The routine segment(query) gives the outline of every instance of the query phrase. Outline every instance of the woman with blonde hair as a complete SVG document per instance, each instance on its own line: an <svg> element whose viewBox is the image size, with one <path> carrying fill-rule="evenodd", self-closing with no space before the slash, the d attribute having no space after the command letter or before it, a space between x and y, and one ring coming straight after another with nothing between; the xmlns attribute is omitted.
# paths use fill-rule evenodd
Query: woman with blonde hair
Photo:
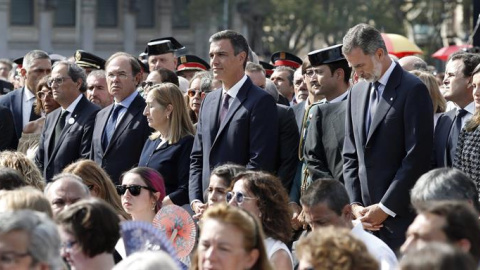
<svg viewBox="0 0 480 270"><path fill-rule="evenodd" d="M12 190L4 190L0 191L0 212L21 210L22 209L28 209L33 210L47 214L51 218L53 218L53 214L50 203L43 193L37 189L30 186L25 186L20 188Z"/></svg>
<svg viewBox="0 0 480 270"><path fill-rule="evenodd" d="M115 186L112 181L108 175L98 164L91 160L80 160L76 162L71 164L64 169L62 173L70 173L74 174L78 176L82 179L84 183L89 189L92 196L102 199L112 206L120 216L127 220L131 217L126 213L121 204L120 196L117 193Z"/></svg>
<svg viewBox="0 0 480 270"><path fill-rule="evenodd" d="M138 166L149 167L159 172L163 177L167 195L163 200L164 205L172 204L183 205L189 203L188 188L190 161L190 154L192 149L194 137L194 127L188 115L186 105L183 99L182 93L177 86L171 83L163 83L151 87L146 98L146 107L143 114L147 117L149 126L156 131L147 140L141 154Z"/></svg>
<svg viewBox="0 0 480 270"><path fill-rule="evenodd" d="M379 269L378 263L367 250L365 244L350 234L349 229L339 228L328 226L314 231L299 240L296 247L300 270L316 269L317 270L327 270L331 269L342 270L375 270Z"/></svg>
<svg viewBox="0 0 480 270"><path fill-rule="evenodd" d="M45 181L41 173L35 163L24 154L20 152L4 151L0 153L0 166L11 168L16 170L23 176L25 181L27 185L30 185L42 191L45 186Z"/></svg>
<svg viewBox="0 0 480 270"><path fill-rule="evenodd" d="M224 204L219 204L208 208L204 213L202 219L199 223L200 231L200 235L196 253L192 262L190 270L216 269L243 270L245 269L258 270L269 270L273 269L269 262L265 247L263 230L257 219L247 212L241 209Z"/></svg>
<svg viewBox="0 0 480 270"><path fill-rule="evenodd" d="M434 120L435 125L440 115L445 111L447 107L447 103L441 92L437 81L434 75L428 72L416 70L411 71L411 73L418 77L426 86L428 90L433 104Z"/></svg>

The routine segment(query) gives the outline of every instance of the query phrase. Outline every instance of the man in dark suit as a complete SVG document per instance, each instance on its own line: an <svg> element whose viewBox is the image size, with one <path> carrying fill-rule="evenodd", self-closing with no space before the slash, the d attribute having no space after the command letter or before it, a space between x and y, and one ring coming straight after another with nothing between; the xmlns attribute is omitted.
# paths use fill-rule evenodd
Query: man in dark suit
<svg viewBox="0 0 480 270"><path fill-rule="evenodd" d="M80 158L88 158L90 153L91 141L95 117L100 108L87 100L83 94L86 90L86 75L83 69L72 63L65 61L59 61L54 64L51 77L48 81L48 86L52 88L53 98L62 106L47 115L35 160L38 166L46 180L50 181L54 175L60 173L66 166Z"/></svg>
<svg viewBox="0 0 480 270"><path fill-rule="evenodd" d="M279 124L278 122L278 151L275 168L276 176L278 176L287 192L290 192L290 190L296 170L298 161L297 152L298 152L299 136L296 125L295 118L292 108L281 104L276 104ZM266 87L266 78L265 71L261 65L252 62L248 62L244 73L250 78L255 85L263 89Z"/></svg>
<svg viewBox="0 0 480 270"><path fill-rule="evenodd" d="M405 240L405 231L414 218L410 202L409 192L419 177L428 170L433 141L433 106L426 86L416 77L405 71L388 56L386 47L379 31L366 24L359 24L350 29L344 37L342 51L350 65L362 80L353 86L347 101L346 122L343 154L344 162L344 182L350 198L354 215L361 221L366 229L372 230L395 251Z"/></svg>
<svg viewBox="0 0 480 270"><path fill-rule="evenodd" d="M454 103L455 108L445 113L438 119L435 129L433 162L432 167L436 168L443 167L452 167L455 155L458 136L468 120L472 117L475 112L475 108L472 95L473 87L471 83L472 73L475 68L480 62L480 55L471 53L461 52L453 54L447 62L444 81L444 97L449 101Z"/></svg>
<svg viewBox="0 0 480 270"><path fill-rule="evenodd" d="M346 101L348 93L351 70L341 51L341 45L337 45L311 52L308 56L313 68L306 69L306 75L308 78L308 83L314 88L318 88L320 93L325 96L325 103L314 106L310 112L312 115L306 134L304 148L304 157L309 173L309 179L314 180L321 178L333 178L343 183L343 161L342 154L345 131L345 121Z"/></svg>
<svg viewBox="0 0 480 270"><path fill-rule="evenodd" d="M210 61L215 79L222 81L222 88L208 94L202 104L200 111L199 120L191 157L189 192L192 209L197 213L201 212L200 207L204 191L208 187L210 174L214 167L228 162L243 165L250 169L274 171L277 150L278 126L278 118L274 99L267 93L253 84L244 71L247 59L248 49L247 40L241 35L229 29L215 34L210 38Z"/></svg>
<svg viewBox="0 0 480 270"><path fill-rule="evenodd" d="M21 75L25 80L25 85L23 88L12 91L5 95L0 97L0 105L7 107L11 110L14 120L16 137L15 148L18 143L18 140L21 136L24 126L30 121L38 119L40 117L34 113L33 107L35 102L36 88L38 82L45 76L51 73L51 63L48 53L38 50L33 50L26 54L23 60L23 64L21 70Z"/></svg>
<svg viewBox="0 0 480 270"><path fill-rule="evenodd" d="M121 52L113 54L105 63L108 89L110 93L114 96L114 104L108 106L100 111L96 117L92 140L91 159L98 163L108 173L115 184L119 184L119 179L122 173L137 165L145 142L151 132L146 118L143 114L146 104L144 100L135 89L141 81L141 68L136 58L127 53Z"/></svg>
<svg viewBox="0 0 480 270"><path fill-rule="evenodd" d="M16 140L15 128L11 111L6 107L0 105L0 129L2 133L0 137L0 151L8 150L12 149L16 149L14 145Z"/></svg>

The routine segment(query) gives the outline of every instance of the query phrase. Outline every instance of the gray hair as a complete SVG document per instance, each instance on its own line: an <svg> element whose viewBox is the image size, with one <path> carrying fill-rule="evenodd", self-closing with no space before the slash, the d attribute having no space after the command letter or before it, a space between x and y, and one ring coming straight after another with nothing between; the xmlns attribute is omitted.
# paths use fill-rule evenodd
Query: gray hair
<svg viewBox="0 0 480 270"><path fill-rule="evenodd" d="M248 61L245 70L247 72L262 72L265 76L265 70L260 64Z"/></svg>
<svg viewBox="0 0 480 270"><path fill-rule="evenodd" d="M22 67L27 70L28 70L33 63L34 60L41 59L46 59L50 60L50 58L48 54L44 51L40 50L33 50L29 52L24 56L23 63Z"/></svg>
<svg viewBox="0 0 480 270"><path fill-rule="evenodd" d="M102 78L106 79L106 74L105 70L92 70L87 76L87 78L92 77L98 78Z"/></svg>
<svg viewBox="0 0 480 270"><path fill-rule="evenodd" d="M200 79L200 90L203 92L209 92L212 90L213 74L211 71L199 71L201 72L196 72L195 74L190 81L190 83L197 79Z"/></svg>
<svg viewBox="0 0 480 270"><path fill-rule="evenodd" d="M265 91L269 94L274 98L275 102L278 102L279 96L278 90L277 89L275 85L270 79L266 79L266 82Z"/></svg>
<svg viewBox="0 0 480 270"><path fill-rule="evenodd" d="M466 174L459 170L454 168L439 168L430 171L422 175L417 181L411 191L410 195L412 204L416 208L428 201L441 201L445 200L466 201L471 201L475 209L480 213L480 206L478 193L474 181L467 176Z"/></svg>
<svg viewBox="0 0 480 270"><path fill-rule="evenodd" d="M278 72L285 71L289 74L288 75L287 78L290 83L290 85L293 85L293 81L294 75L295 70L290 67L286 66L277 66L279 67L275 67L274 71L273 71L274 73L278 71Z"/></svg>
<svg viewBox="0 0 480 270"><path fill-rule="evenodd" d="M126 270L130 269L145 270L154 270L158 269L171 270L179 270L178 266L175 262L166 252L160 250L158 251L145 251L137 252L126 258L116 265L112 270Z"/></svg>
<svg viewBox="0 0 480 270"><path fill-rule="evenodd" d="M360 48L364 54L369 55L374 55L376 51L380 48L387 54L388 54L384 41L379 31L373 27L367 24L362 23L355 26L349 29L347 33L343 39L343 44L342 51L344 55L351 53L352 50L356 48Z"/></svg>
<svg viewBox="0 0 480 270"><path fill-rule="evenodd" d="M48 198L48 192L52 185L56 182L65 181L67 180L75 182L81 186L84 190L87 196L91 195L90 194L90 191L88 187L84 183L82 179L82 178L77 175L70 173L61 173L56 175L52 178L52 180L46 186L44 190L44 196L45 194Z"/></svg>
<svg viewBox="0 0 480 270"><path fill-rule="evenodd" d="M67 66L67 73L69 77L71 77L72 81L77 82L78 82L80 78L81 81L80 92L84 93L87 89L86 78L86 73L84 69L80 67L76 64L68 61L66 60L62 60L54 63L52 67L52 69L59 65L63 65Z"/></svg>
<svg viewBox="0 0 480 270"><path fill-rule="evenodd" d="M28 236L29 241L28 248L28 252L31 256L33 261L32 266L36 263L45 263L52 269L63 269L63 265L60 254L60 237L55 223L45 214L30 210L16 210L18 211L0 213L0 234L6 234L13 231L24 231Z"/></svg>

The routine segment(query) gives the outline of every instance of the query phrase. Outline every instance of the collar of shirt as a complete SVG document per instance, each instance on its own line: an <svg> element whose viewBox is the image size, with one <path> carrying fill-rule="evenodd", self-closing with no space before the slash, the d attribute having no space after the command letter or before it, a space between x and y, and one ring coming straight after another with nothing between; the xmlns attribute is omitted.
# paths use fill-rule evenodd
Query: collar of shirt
<svg viewBox="0 0 480 270"><path fill-rule="evenodd" d="M236 96L238 93L240 89L243 85L247 79L248 77L245 75L244 75L241 80L240 80L227 91L226 92L224 88L222 91L223 91L223 94L228 93L228 95L232 98L229 100L233 100Z"/></svg>
<svg viewBox="0 0 480 270"><path fill-rule="evenodd" d="M330 101L327 102L329 103L334 103L341 102L348 94L348 90L346 91L341 95L337 97Z"/></svg>
<svg viewBox="0 0 480 270"><path fill-rule="evenodd" d="M65 119L66 123L70 123L69 120L73 115L72 113L73 113L77 105L80 101L83 95L84 94L79 94L78 96L65 110L69 112ZM62 111L63 113L63 109L62 107Z"/></svg>
<svg viewBox="0 0 480 270"><path fill-rule="evenodd" d="M30 100L35 98L35 94L32 93L27 87L26 85L24 88L25 89L24 92L24 100L30 101Z"/></svg>
<svg viewBox="0 0 480 270"><path fill-rule="evenodd" d="M139 92L135 91L123 100L120 102L115 102L115 105L119 104L123 106L123 108L129 108L129 107L138 94L138 93Z"/></svg>
<svg viewBox="0 0 480 270"><path fill-rule="evenodd" d="M378 90L379 92L379 96L382 96L383 92L391 74L396 65L395 61L391 61L391 65L389 67L383 75L378 81L381 85L380 85Z"/></svg>

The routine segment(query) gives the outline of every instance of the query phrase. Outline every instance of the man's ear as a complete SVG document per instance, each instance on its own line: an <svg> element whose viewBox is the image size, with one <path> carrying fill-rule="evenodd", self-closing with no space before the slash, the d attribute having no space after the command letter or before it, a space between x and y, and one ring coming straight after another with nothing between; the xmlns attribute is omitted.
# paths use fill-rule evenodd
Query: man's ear
<svg viewBox="0 0 480 270"><path fill-rule="evenodd" d="M21 68L20 71L21 76L24 77L25 77L27 72L25 68Z"/></svg>

